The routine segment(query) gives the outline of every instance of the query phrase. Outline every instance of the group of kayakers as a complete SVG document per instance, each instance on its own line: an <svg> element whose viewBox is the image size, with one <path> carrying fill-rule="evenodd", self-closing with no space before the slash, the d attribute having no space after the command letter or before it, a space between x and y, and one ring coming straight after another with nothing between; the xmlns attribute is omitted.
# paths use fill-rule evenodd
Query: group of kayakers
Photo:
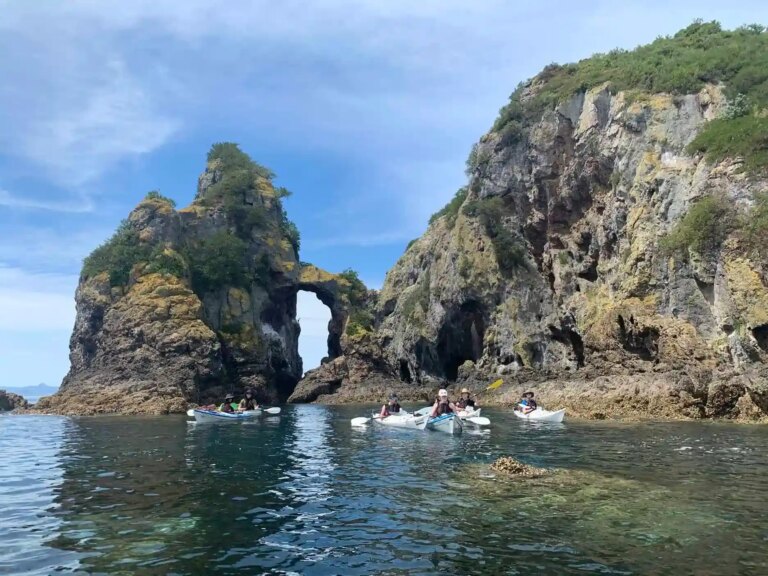
<svg viewBox="0 0 768 576"><path fill-rule="evenodd" d="M477 403L471 397L470 389L463 388L460 394L460 398L455 402L450 401L447 389L440 389L432 407L431 416L433 418L440 415L463 411L468 409L475 409ZM379 417L384 418L390 415L399 413L401 409L397 395L393 393L391 393L387 403L383 405Z"/></svg>
<svg viewBox="0 0 768 576"><path fill-rule="evenodd" d="M224 398L224 401L219 405L213 405L203 406L202 409L209 410L214 410L226 413L231 413L257 410L259 406L254 397L253 391L249 388L245 389L243 398L239 402L235 402L235 397L233 393L227 393Z"/></svg>
<svg viewBox="0 0 768 576"><path fill-rule="evenodd" d="M477 406L476 401L472 399L470 390L466 388L462 388L459 399L453 402L449 399L448 391L445 389L440 389L438 395L433 404L430 416L432 418L443 415L467 410L468 409L474 410ZM528 391L523 394L521 399L514 409L527 414L537 409L537 405L532 391ZM380 412L380 417L384 418L390 415L400 413L401 408L397 394L393 393L389 396L388 402L383 405Z"/></svg>

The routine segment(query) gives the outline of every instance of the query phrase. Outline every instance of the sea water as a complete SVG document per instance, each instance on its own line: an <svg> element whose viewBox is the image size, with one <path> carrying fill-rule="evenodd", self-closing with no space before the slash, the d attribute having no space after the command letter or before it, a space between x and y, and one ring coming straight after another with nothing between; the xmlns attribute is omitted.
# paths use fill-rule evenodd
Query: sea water
<svg viewBox="0 0 768 576"><path fill-rule="evenodd" d="M355 430L348 420L370 412L370 408L309 406L285 407L281 415L244 422L196 424L183 417L103 417L1 416L0 426L0 574L427 574L667 574L768 575L768 427L711 423L615 423L566 421L562 424L538 424L520 420L502 409L483 410L493 426L455 438L435 432L390 429L374 425ZM512 481L494 475L487 465L503 454L556 472L539 479Z"/></svg>

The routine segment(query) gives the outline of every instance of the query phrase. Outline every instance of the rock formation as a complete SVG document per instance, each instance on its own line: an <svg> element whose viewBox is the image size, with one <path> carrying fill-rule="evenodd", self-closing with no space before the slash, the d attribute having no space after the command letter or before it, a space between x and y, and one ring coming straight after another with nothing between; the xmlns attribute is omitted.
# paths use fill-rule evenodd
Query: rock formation
<svg viewBox="0 0 768 576"><path fill-rule="evenodd" d="M192 205L176 211L170 200L151 192L132 212L114 236L86 259L76 295L77 317L70 345L71 368L57 394L40 400L38 410L66 413L161 413L185 411L189 403L219 402L226 391L240 392L250 386L260 402L284 402L304 372L298 350L299 325L296 319L296 295L299 290L313 291L333 312L329 328L329 360L340 355L340 339L357 301L368 294L355 275L334 275L298 261L298 233L286 217L280 199L287 192L273 185L271 172L248 159L233 143L213 146Z"/></svg>
<svg viewBox="0 0 768 576"><path fill-rule="evenodd" d="M469 182L389 272L376 302L375 325L365 344L380 365L403 383L431 390L454 382L482 389L501 376L506 384L484 401L514 403L525 387L536 386L545 402L584 416L642 415L688 417L757 417L768 414L766 374L768 355L768 182L765 172L766 140L758 136L764 119L736 106L744 98L732 96L726 85L699 80L668 92L643 90L621 65L635 66L646 50L696 50L703 70L708 53L701 38L720 36L742 62L749 62L745 46L765 42L766 32L746 28L734 36L708 24L695 24L675 36L634 52L600 57L569 67L550 67L516 91L492 130L478 141L468 161ZM315 387L334 378L339 395L361 385L341 358L339 366L323 367L312 377ZM710 142L733 128L744 131L726 141L755 137L755 147L738 154ZM676 70L648 71L650 80L675 82ZM757 108L766 104L763 93L747 93ZM671 55L667 68L679 65Z"/></svg>
<svg viewBox="0 0 768 576"><path fill-rule="evenodd" d="M21 409L28 408L28 402L21 396L4 390L0 390L0 411L9 411L21 408Z"/></svg>
<svg viewBox="0 0 768 576"><path fill-rule="evenodd" d="M167 200L152 193L136 208L115 236L87 259L77 294L78 315L71 343L72 368L58 395L40 403L45 409L63 411L178 411L189 402L205 402L251 385L265 401L371 401L396 388L403 399L423 400L441 386L468 385L479 391L501 376L505 383L480 401L512 404L524 388L535 387L539 401L587 417L634 416L759 418L768 415L768 201L767 90L768 33L758 25L725 32L715 23L696 23L674 36L630 52L616 51L567 66L550 66L515 91L491 130L474 146L467 163L468 183L432 220L426 234L412 243L388 275L379 294L367 291L352 272L335 276L298 261L298 233L286 218L270 173L231 145L214 145L193 205L177 212ZM331 309L328 359L299 382L303 370L297 349L296 291L311 290Z"/></svg>

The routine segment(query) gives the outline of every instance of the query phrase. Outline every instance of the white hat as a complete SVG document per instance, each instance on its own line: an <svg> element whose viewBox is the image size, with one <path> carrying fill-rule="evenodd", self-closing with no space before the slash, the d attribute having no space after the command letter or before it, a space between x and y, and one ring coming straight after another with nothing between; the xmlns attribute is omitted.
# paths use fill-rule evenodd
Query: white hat
<svg viewBox="0 0 768 576"><path fill-rule="evenodd" d="M448 393L446 389L440 389L438 393L438 396L441 397L447 397L448 395Z"/></svg>

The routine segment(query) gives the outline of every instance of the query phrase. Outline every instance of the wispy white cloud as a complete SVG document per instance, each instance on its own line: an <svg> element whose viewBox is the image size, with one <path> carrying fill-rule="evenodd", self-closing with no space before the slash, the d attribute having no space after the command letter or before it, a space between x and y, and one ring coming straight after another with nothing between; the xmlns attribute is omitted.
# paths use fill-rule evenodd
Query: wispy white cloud
<svg viewBox="0 0 768 576"><path fill-rule="evenodd" d="M57 200L41 200L14 195L7 191L0 189L0 206L11 208L18 208L30 210L39 210L55 212L72 213L83 213L93 211L94 207L93 201L88 197L83 195L73 199Z"/></svg>

